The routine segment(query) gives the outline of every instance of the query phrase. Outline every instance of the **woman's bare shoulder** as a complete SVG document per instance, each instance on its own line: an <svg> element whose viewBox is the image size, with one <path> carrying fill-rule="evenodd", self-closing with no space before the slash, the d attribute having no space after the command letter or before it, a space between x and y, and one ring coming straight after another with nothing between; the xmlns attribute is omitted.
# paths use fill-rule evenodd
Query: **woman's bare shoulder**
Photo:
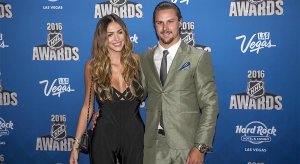
<svg viewBox="0 0 300 164"><path fill-rule="evenodd" d="M86 71L90 72L92 68L92 60L88 60L85 64L84 66L85 70Z"/></svg>

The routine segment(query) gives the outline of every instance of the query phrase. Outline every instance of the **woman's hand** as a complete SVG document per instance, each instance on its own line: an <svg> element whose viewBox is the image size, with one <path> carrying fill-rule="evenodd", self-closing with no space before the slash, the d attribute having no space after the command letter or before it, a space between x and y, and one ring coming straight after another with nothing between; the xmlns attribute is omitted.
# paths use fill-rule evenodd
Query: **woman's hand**
<svg viewBox="0 0 300 164"><path fill-rule="evenodd" d="M69 161L70 164L78 164L78 158L79 154L78 145L76 142L74 142L73 147L71 151L71 153Z"/></svg>

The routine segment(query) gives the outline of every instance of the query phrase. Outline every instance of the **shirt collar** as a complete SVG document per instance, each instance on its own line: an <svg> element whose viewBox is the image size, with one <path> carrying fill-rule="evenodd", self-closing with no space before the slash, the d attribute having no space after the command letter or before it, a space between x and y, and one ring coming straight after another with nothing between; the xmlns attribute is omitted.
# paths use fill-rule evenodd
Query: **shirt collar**
<svg viewBox="0 0 300 164"><path fill-rule="evenodd" d="M176 53L181 43L181 39L180 37L179 41L167 49L168 50L170 55L175 56ZM159 43L158 41L158 49L160 53L161 55L165 49L166 51L166 49L162 47Z"/></svg>

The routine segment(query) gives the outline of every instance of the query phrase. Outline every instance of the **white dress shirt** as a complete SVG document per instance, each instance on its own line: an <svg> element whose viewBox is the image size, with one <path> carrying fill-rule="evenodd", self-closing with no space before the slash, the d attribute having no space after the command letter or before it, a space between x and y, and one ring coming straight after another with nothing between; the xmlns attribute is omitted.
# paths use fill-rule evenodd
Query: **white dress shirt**
<svg viewBox="0 0 300 164"><path fill-rule="evenodd" d="M161 63L163 56L163 52L164 50L168 50L169 54L167 56L167 73L168 73L173 60L179 47L181 43L181 37L180 40L175 44L167 49L163 48L158 42L158 47L156 49L154 53L154 57L153 58L156 68L157 71L159 76L160 76L160 71ZM159 122L158 129L163 129Z"/></svg>
<svg viewBox="0 0 300 164"><path fill-rule="evenodd" d="M154 57L153 58L156 68L157 71L159 76L160 76L160 71L161 63L163 56L163 52L164 50L168 50L169 54L167 56L167 74L169 71L169 69L175 56L178 49L181 43L181 38L177 43L167 49L163 48L158 42L158 47L156 49L154 53Z"/></svg>

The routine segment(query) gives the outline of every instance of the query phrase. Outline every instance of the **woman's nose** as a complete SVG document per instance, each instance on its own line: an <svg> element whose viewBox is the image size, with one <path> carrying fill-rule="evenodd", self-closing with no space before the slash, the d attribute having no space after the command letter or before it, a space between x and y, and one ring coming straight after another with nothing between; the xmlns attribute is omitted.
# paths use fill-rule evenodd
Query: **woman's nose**
<svg viewBox="0 0 300 164"><path fill-rule="evenodd" d="M119 36L117 35L115 35L114 38L115 40L119 40Z"/></svg>

